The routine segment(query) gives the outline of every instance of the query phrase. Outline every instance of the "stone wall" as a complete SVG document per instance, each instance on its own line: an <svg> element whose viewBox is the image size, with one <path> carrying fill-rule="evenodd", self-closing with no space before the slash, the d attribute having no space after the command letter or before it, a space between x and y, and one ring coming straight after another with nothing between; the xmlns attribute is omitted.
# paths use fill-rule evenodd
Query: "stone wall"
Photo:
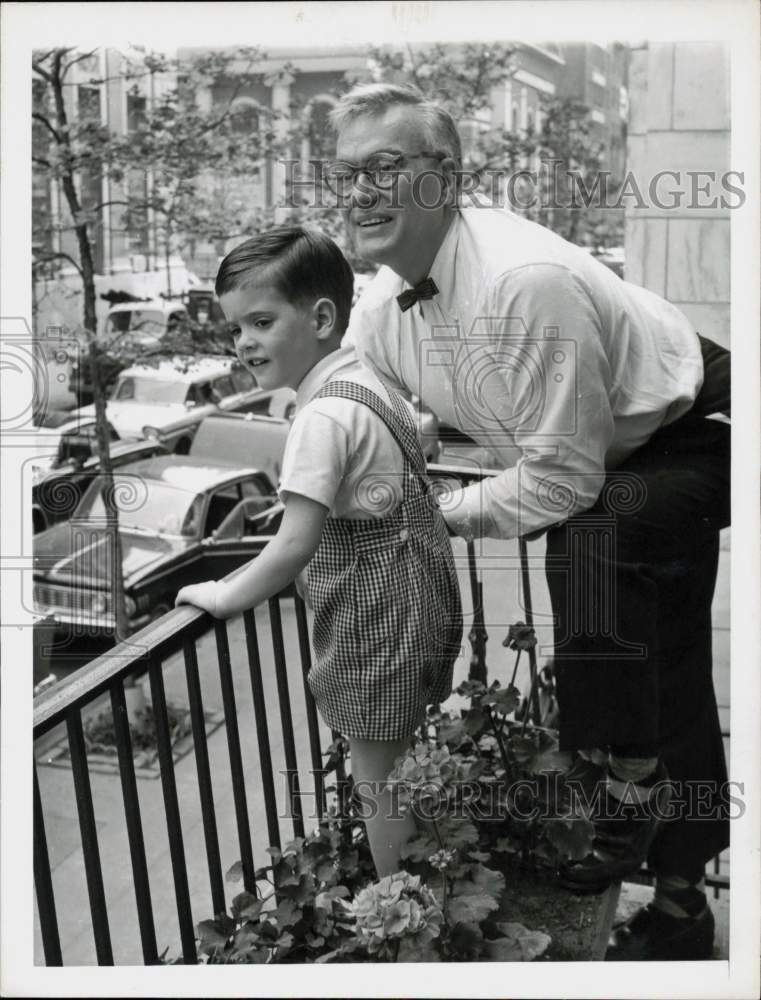
<svg viewBox="0 0 761 1000"><path fill-rule="evenodd" d="M730 206L737 204L740 196L729 191L721 178L730 168L729 53L722 43L651 43L632 50L629 74L628 168L646 205L635 195L626 208L626 279L649 288L680 307L700 332L728 347L730 332ZM670 174L656 179L661 171L679 172L679 180ZM695 177L697 171L713 173L714 180L705 175ZM655 177L655 204L650 189ZM741 186L736 177L730 183Z"/></svg>

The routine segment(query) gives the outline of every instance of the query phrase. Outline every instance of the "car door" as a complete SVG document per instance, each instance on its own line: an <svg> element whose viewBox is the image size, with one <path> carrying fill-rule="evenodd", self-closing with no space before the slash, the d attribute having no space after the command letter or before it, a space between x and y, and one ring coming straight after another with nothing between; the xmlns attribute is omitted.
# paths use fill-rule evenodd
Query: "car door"
<svg viewBox="0 0 761 1000"><path fill-rule="evenodd" d="M241 365L235 365L231 370L230 376L235 391L222 405L223 409L237 412L267 415L269 411L271 392L259 389L253 375Z"/></svg>
<svg viewBox="0 0 761 1000"><path fill-rule="evenodd" d="M216 490L209 499L202 543L204 566L208 571L207 578L220 578L256 556L274 535L279 527L283 509L276 495L272 494L269 484L264 476L252 476Z"/></svg>

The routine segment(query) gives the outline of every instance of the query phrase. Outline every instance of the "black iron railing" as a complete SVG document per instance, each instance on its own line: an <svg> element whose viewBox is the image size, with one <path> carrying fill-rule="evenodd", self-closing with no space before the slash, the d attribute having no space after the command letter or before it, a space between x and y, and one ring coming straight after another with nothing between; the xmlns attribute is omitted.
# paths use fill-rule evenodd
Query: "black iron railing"
<svg viewBox="0 0 761 1000"><path fill-rule="evenodd" d="M70 759L96 962L102 965L114 964L114 946L83 725L84 716L106 700L112 710L140 947L144 964L159 963L155 891L156 873L149 861L124 687L146 672L151 696L180 952L185 963L196 962L195 922L227 909L223 858L215 792L218 780L209 752L197 643L213 633L215 662L223 710L236 837L232 852L238 860L244 888L255 892L255 860L249 791L254 787L262 799L265 830L255 830L260 844L281 846L281 818L295 837L305 832L304 796L314 803L314 817L323 817L327 806L326 774L321 757L325 734L306 682L311 662L306 610L301 598L281 595L268 601L269 663L274 671L275 691L267 698L258 615L249 610L242 615L252 709L251 716L240 715L228 632L231 622L217 622L206 613L190 607L177 608L78 671L64 684L54 685L36 698L34 708L34 738L36 747L63 726ZM166 663L172 656L182 656L192 734L199 810L203 834L207 888L193 905L165 687ZM43 798L34 762L34 874L40 934L47 966L64 963ZM483 594L474 544L467 545L467 577L472 605L470 678L487 679ZM272 750L273 735L283 752L285 784L285 816L279 810ZM282 612L285 604L296 628L288 637L298 652L299 669L289 674ZM246 748L255 742L258 765L254 776L244 762L239 717L253 726ZM532 614L525 543L520 544L523 606L530 625ZM293 708L295 697L303 710L306 729L302 740L295 739ZM468 470L439 467L439 472L471 480L483 475ZM728 888L728 878L717 873L707 879L716 891ZM301 776L306 768L311 774L311 788L302 787ZM537 669L533 655L530 664L532 681ZM276 692L277 708L270 702Z"/></svg>

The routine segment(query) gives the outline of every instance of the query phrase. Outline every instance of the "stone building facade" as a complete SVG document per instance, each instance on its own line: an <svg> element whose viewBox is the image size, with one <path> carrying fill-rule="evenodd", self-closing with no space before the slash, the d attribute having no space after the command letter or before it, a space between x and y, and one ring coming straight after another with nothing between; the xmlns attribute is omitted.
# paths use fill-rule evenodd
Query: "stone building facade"
<svg viewBox="0 0 761 1000"><path fill-rule="evenodd" d="M646 43L631 51L629 77L628 170L637 183L639 193L626 209L626 279L659 293L681 309L700 332L728 347L730 339L730 215L741 196L730 189L742 187L737 175L728 175L730 150L729 53L722 43Z"/></svg>

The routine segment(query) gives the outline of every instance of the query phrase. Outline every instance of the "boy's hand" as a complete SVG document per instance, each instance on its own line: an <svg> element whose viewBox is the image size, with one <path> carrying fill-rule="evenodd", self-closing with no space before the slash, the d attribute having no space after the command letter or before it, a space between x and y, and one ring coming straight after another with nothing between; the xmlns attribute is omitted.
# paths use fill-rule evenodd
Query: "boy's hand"
<svg viewBox="0 0 761 1000"><path fill-rule="evenodd" d="M217 612L218 582L213 580L186 586L179 591L175 600L175 607L185 604L193 605L207 611L215 616Z"/></svg>

